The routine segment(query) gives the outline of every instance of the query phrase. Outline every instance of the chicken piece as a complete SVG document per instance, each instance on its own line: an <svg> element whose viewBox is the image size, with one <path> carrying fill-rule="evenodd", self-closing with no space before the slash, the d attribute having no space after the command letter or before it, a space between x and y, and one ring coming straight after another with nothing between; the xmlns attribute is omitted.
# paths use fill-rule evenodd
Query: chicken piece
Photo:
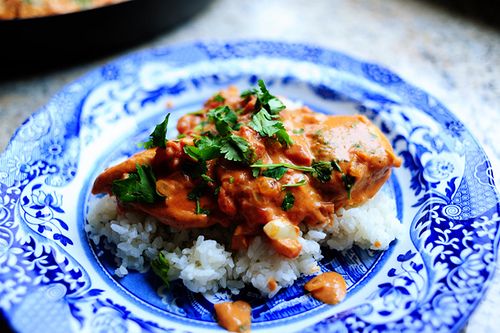
<svg viewBox="0 0 500 333"><path fill-rule="evenodd" d="M134 155L128 159L118 164L107 169L98 176L94 182L92 190L92 194L105 193L112 194L111 188L113 180L121 179L127 174L136 171L136 165L151 165L153 160L156 155L156 149L149 149L138 153Z"/></svg>
<svg viewBox="0 0 500 333"><path fill-rule="evenodd" d="M270 137L263 136L250 124L255 114L256 96L241 98L237 89L231 88L212 97L201 111L183 116L177 124L178 131L186 137L179 140L168 140L166 148L150 149L133 156L128 160L106 170L95 181L92 193L112 193L112 181L123 179L136 170L136 164L151 166L156 179L156 192L164 198L152 204L132 202L124 205L154 216L163 223L179 228L198 228L218 224L224 227L234 227L232 239L232 250L246 249L254 236L263 234L278 253L290 258L299 256L301 248L298 238L298 225L303 224L315 227L329 226L334 223L334 210L343 207L347 208L359 205L374 196L390 175L391 169L401 164L383 133L364 116L332 116L316 113L305 107L280 111L280 120L294 143L287 146ZM255 167L251 168L248 163L236 163L222 157L211 159L206 164L187 155L183 147L195 145L200 136L208 135L212 138L218 135L218 130L207 114L209 109L225 105L237 111L238 125L231 129L231 134L244 140L252 154L252 161L265 166L254 176ZM272 231L273 221L286 221L287 230L297 230L296 237L274 237ZM265 175L266 164L289 165L280 177ZM330 167L327 178L318 179L313 167L318 160ZM204 190L194 201L191 195L201 186ZM293 203L284 206L286 196L293 197ZM204 173L205 178L201 179L200 172Z"/></svg>

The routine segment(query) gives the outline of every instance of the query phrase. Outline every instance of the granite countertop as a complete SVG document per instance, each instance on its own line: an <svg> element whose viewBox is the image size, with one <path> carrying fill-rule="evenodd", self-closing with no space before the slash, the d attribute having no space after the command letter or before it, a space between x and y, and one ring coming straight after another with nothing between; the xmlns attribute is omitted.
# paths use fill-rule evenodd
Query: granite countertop
<svg viewBox="0 0 500 333"><path fill-rule="evenodd" d="M432 1L402 0L353 0L347 1L317 0L313 2L306 0L283 1L269 0L264 3L250 0L241 1L219 0L213 2L205 11L176 29L125 52L157 46L202 39L264 39L306 42L337 50L370 62L377 62L391 69L409 82L434 95L462 120L485 149L492 162L494 175L500 175L500 144L497 132L500 121L500 31L477 22L451 13L435 5ZM0 81L0 151L3 151L15 129L33 112L43 105L64 85L74 80L89 70L108 61L113 57L106 57L95 61L30 77ZM486 296L470 320L465 330L469 332L493 332L500 327L498 312L500 305L500 270L498 270Z"/></svg>

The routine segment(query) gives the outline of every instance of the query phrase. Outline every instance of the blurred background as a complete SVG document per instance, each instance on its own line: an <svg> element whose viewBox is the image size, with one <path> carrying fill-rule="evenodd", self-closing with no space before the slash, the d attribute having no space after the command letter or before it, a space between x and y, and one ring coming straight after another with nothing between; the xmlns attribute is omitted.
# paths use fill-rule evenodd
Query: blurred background
<svg viewBox="0 0 500 333"><path fill-rule="evenodd" d="M199 40L263 39L309 43L337 50L366 61L379 63L397 73L406 80L435 96L464 122L485 149L492 161L497 179L500 174L500 140L497 133L500 120L500 2L495 0L263 0L99 0L85 1L86 8L74 5L75 0L53 0L51 5L36 5L44 2L23 1L30 6L21 7L22 0L0 0L0 152L4 150L16 128L66 84L78 78L86 72L118 57L139 50ZM498 272L484 300L466 327L465 332L497 332L500 325L497 311L500 307L500 275ZM13 9L7 6L17 2Z"/></svg>

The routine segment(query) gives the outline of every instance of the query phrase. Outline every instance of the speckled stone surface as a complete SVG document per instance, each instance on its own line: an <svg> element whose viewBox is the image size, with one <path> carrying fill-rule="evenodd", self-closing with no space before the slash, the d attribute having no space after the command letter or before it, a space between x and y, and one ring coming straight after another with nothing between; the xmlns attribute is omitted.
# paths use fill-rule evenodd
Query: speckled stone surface
<svg viewBox="0 0 500 333"><path fill-rule="evenodd" d="M306 42L337 50L368 61L377 62L393 70L409 82L431 93L441 101L465 123L485 149L492 162L495 175L500 175L500 141L498 132L500 120L500 32L475 21L455 15L428 2L412 0L293 0L243 1L219 0L210 5L207 10L176 29L129 51L202 39L264 39ZM0 82L0 152L4 149L15 130L31 113L43 105L64 85L76 79L87 71L112 59L102 58L89 63L25 78ZM498 270L486 296L468 323L465 332L500 332L500 270Z"/></svg>

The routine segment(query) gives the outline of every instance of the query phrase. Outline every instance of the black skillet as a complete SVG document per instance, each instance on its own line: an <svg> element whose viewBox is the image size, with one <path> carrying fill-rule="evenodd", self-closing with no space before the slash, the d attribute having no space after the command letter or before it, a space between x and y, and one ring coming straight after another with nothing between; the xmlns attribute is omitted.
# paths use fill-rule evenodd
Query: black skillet
<svg viewBox="0 0 500 333"><path fill-rule="evenodd" d="M181 23L189 18L208 4L210 0L131 0L125 2L98 8L68 14L26 19L8 20L0 20L0 79L8 73L25 72L64 65L112 52L121 48L129 46L139 41L143 41L164 30Z"/></svg>

